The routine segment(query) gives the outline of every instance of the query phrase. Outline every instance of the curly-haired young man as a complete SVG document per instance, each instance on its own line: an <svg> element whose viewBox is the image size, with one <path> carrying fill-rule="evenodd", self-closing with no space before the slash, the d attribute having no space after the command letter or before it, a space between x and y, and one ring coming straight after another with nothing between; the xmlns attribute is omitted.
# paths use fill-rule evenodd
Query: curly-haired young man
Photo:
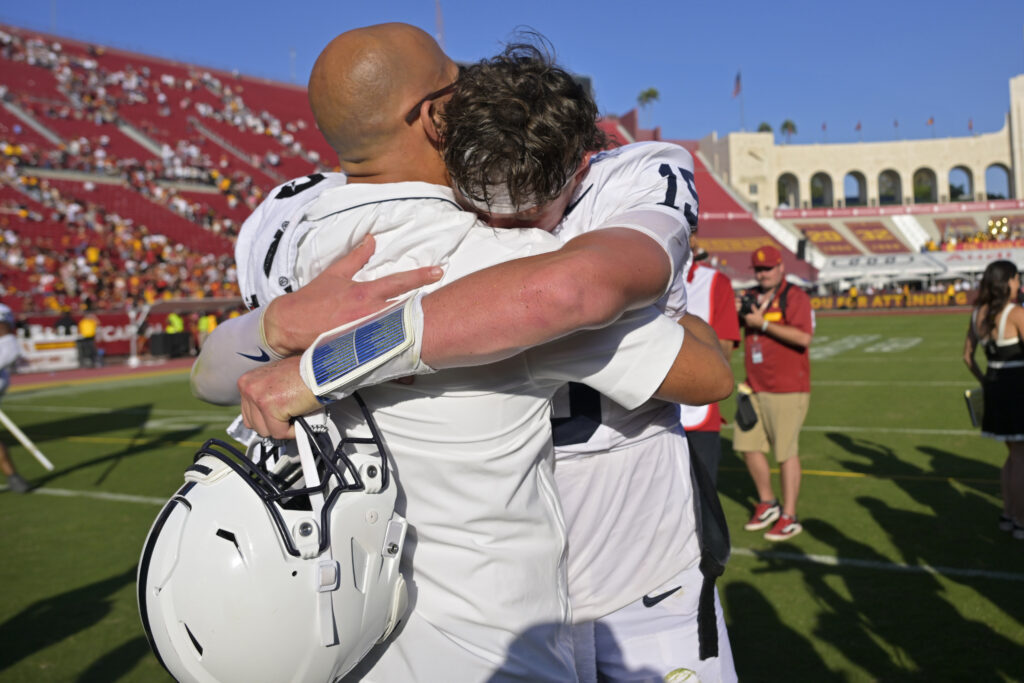
<svg viewBox="0 0 1024 683"><path fill-rule="evenodd" d="M636 680L637 674L662 677L680 669L692 670L703 681L730 681L736 678L726 629L711 579L706 585L701 566L711 578L720 573L728 553L727 540L718 558L703 556L696 517L688 447L675 404L653 401L629 411L586 387L571 384L555 398L556 477L569 531L569 588L574 620L577 624L577 662L582 678L599 673L602 680ZM579 83L535 44L516 44L499 56L465 68L441 116L446 165L461 202L476 211L489 225L500 227L540 226L564 240L621 229L644 233L666 248L673 276L656 304L669 317L683 318L686 310L685 276L690 233L697 225L698 202L691 155L677 144L639 143L600 152L604 139L596 127L597 107ZM717 628L697 627L703 594L703 612ZM642 274L655 264L641 261L626 264Z"/></svg>

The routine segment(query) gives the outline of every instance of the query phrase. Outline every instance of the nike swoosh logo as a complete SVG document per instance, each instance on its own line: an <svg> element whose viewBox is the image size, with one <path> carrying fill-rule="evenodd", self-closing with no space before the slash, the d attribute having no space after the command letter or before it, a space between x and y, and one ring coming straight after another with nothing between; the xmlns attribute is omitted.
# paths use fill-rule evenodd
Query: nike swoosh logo
<svg viewBox="0 0 1024 683"><path fill-rule="evenodd" d="M663 600L667 598L679 590L682 586L678 586L672 589L653 597L646 595L643 596L642 601L644 606L649 608L654 606Z"/></svg>
<svg viewBox="0 0 1024 683"><path fill-rule="evenodd" d="M259 347L260 355L253 355L247 354L240 352L236 352L241 356L256 362L266 362L270 360L270 357L267 352L263 349Z"/></svg>

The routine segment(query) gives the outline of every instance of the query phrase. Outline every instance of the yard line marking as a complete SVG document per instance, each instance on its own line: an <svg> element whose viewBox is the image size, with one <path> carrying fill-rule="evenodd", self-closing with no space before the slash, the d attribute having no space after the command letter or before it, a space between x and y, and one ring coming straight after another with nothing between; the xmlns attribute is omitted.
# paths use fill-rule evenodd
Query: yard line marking
<svg viewBox="0 0 1024 683"><path fill-rule="evenodd" d="M238 413L237 409L222 413L197 409L179 409L136 407L120 408L90 406L59 406L47 405L15 404L5 401L3 406L9 410L16 410L49 413L68 413L98 415L106 414L129 415L173 415L209 419L234 418Z"/></svg>
<svg viewBox="0 0 1024 683"><path fill-rule="evenodd" d="M882 473L869 473L825 470L803 469L802 475L844 478L868 478L886 481L905 480L928 481L935 481L949 483L996 485L1001 482L997 479L972 478L938 475L889 475ZM723 465L719 469L724 471L747 472L746 467L735 467ZM780 474L779 468L771 468L771 473Z"/></svg>
<svg viewBox="0 0 1024 683"><path fill-rule="evenodd" d="M929 574L949 577L982 578L1015 581L1024 581L1024 573L924 565L912 565L900 563L812 554L807 554L779 551L766 551L754 549L733 547L731 553L766 560L776 559L839 567L856 567L884 571Z"/></svg>
<svg viewBox="0 0 1024 683"><path fill-rule="evenodd" d="M808 425L804 425L801 430L816 432L827 432L831 431L842 432L864 432L908 434L924 435L963 436L971 435L980 436L980 432L975 429L942 429L920 428L892 428L869 426ZM723 424L721 430L732 430L734 426L730 424Z"/></svg>
<svg viewBox="0 0 1024 683"><path fill-rule="evenodd" d="M11 386L8 390L8 394L46 390L55 388L62 390L83 385L98 385L135 380L146 380L174 378L191 372L191 367L163 369L158 368L139 372L127 372L123 374L101 375L97 377L86 377L75 379L65 379L45 380Z"/></svg>
<svg viewBox="0 0 1024 683"><path fill-rule="evenodd" d="M96 443L129 444L143 445L144 439L140 437L82 437L68 437L68 440L73 442ZM178 441L174 442L164 442L161 446L180 446L196 448L202 446L204 442L184 441Z"/></svg>
<svg viewBox="0 0 1024 683"><path fill-rule="evenodd" d="M144 496L93 491L74 490L39 487L31 490L30 494L49 495L63 497L78 497L109 501L161 505L165 504L169 498L159 498Z"/></svg>
<svg viewBox="0 0 1024 683"><path fill-rule="evenodd" d="M836 567L854 567L884 571L938 575L949 577L982 578L1015 581L1024 581L1024 573L1008 572L979 569L971 569L926 565L917 565L814 554L807 554L779 551L766 551L748 548L732 547L733 554L764 560L784 560ZM40 487L32 490L30 494L64 497L76 497L107 501L155 505L164 505L169 498L162 498L125 494Z"/></svg>
<svg viewBox="0 0 1024 683"><path fill-rule="evenodd" d="M812 380L812 386L883 386L887 387L898 386L931 386L968 387L977 386L977 382L960 381L916 380L893 380L883 381L861 380Z"/></svg>

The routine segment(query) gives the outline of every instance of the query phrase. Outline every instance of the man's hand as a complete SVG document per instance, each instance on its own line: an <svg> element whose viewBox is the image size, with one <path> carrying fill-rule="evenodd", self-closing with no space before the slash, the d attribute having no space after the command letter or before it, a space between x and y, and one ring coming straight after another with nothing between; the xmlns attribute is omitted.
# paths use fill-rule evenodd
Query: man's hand
<svg viewBox="0 0 1024 683"><path fill-rule="evenodd" d="M772 297L769 297L751 312L744 316L744 323L747 327L760 330L764 322L764 313L770 305L772 301Z"/></svg>
<svg viewBox="0 0 1024 683"><path fill-rule="evenodd" d="M444 271L435 265L394 274L370 281L356 282L351 279L367 262L374 252L375 244L373 237L368 235L353 251L337 260L309 283L295 292L276 298L268 304L263 319L263 332L266 341L278 355L289 356L303 352L321 332L343 325L385 308L392 298L439 280Z"/></svg>
<svg viewBox="0 0 1024 683"><path fill-rule="evenodd" d="M319 402L302 381L299 370L301 356L294 356L247 372L237 381L241 399L241 410L246 426L261 435L279 439L294 438L294 429L290 422L291 418L307 414L321 407Z"/></svg>

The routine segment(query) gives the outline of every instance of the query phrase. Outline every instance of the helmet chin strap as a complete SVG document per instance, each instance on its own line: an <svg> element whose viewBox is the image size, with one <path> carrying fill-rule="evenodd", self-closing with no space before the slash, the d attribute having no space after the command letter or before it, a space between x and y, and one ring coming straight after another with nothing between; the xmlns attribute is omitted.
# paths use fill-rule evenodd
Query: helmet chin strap
<svg viewBox="0 0 1024 683"><path fill-rule="evenodd" d="M302 426L297 425L296 432L296 440L298 453L304 481L303 486L307 488L320 487L321 482L312 451L313 447L311 443L312 435ZM313 519L321 520L321 515L324 504L324 497L322 492L317 492L309 495ZM306 416L307 419L318 418L324 423L329 422L325 410L320 410Z"/></svg>
<svg viewBox="0 0 1024 683"><path fill-rule="evenodd" d="M329 543L318 565L316 578L318 595L317 599L321 641L321 645L328 647L337 645L339 641L336 625L332 593L340 586L340 565L333 557L331 545ZM312 435L305 425L296 425L296 441L299 459L303 474L303 486L309 488L320 486L321 481L313 454ZM310 534L310 539L317 539L325 530L319 529L324 503L324 497L322 492L310 494L311 514L316 533ZM319 541L311 540L310 544L299 548L304 557L315 557L318 552ZM324 409L304 417L308 422L318 418L324 426L332 423ZM334 436L332 433L332 443L336 443Z"/></svg>

